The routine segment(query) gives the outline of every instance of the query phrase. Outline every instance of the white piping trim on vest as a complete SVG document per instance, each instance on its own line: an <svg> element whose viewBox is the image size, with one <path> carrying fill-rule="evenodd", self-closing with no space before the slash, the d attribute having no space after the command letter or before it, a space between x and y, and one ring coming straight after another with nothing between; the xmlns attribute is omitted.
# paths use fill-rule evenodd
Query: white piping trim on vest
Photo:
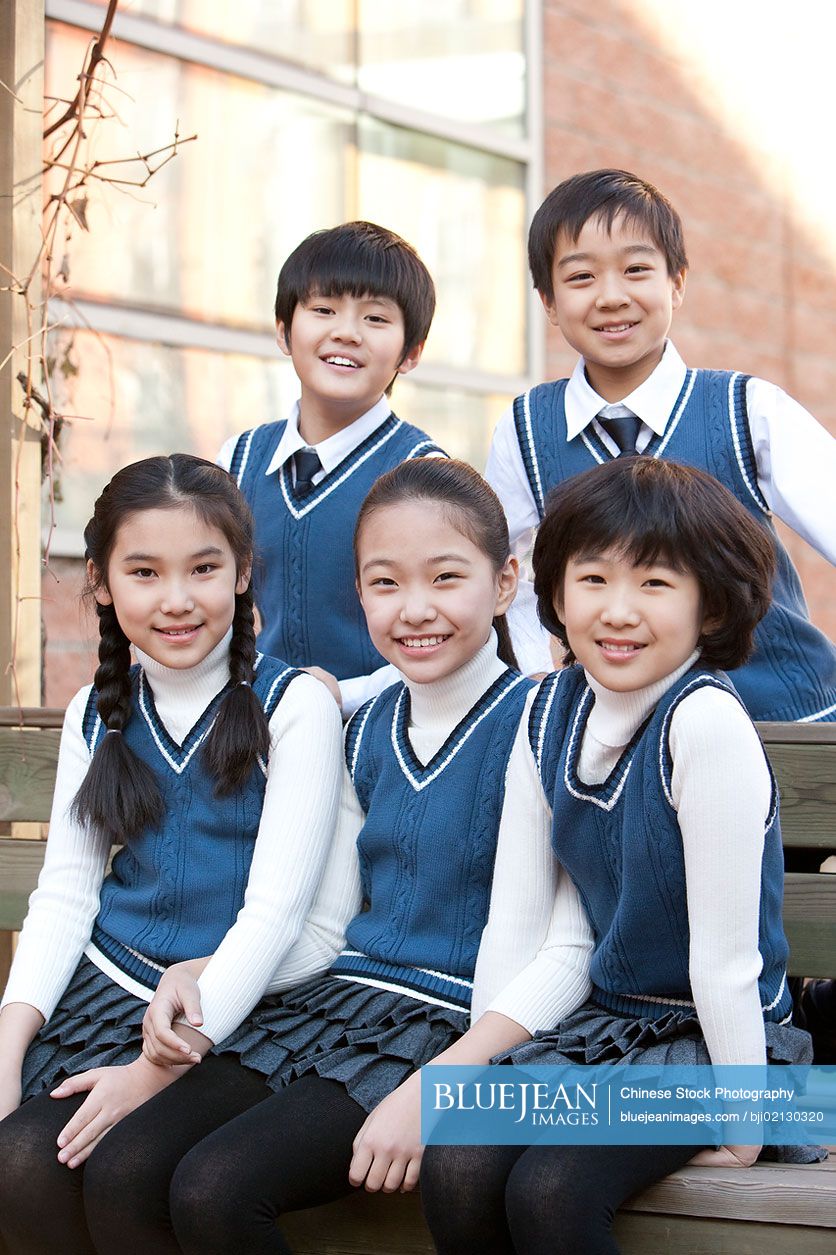
<svg viewBox="0 0 836 1255"><path fill-rule="evenodd" d="M770 1003L762 1006L762 1011L766 1012L769 1011L778 1005L783 995L786 982L786 969L783 974L780 986L777 994L774 1000Z"/></svg>
<svg viewBox="0 0 836 1255"><path fill-rule="evenodd" d="M545 733L551 709L556 696L559 684L559 680L555 680L552 685L550 692L543 710L538 728L536 755L536 760L538 772L542 784L542 758L545 739Z"/></svg>
<svg viewBox="0 0 836 1255"><path fill-rule="evenodd" d="M198 737L194 744L181 763L176 762L170 755L161 740L153 723L146 704L145 691L145 678L144 672L140 674L139 695L139 705L147 725L160 752L163 757L177 775L181 775L196 751L204 741L214 725L214 718L209 724L202 734Z"/></svg>
<svg viewBox="0 0 836 1255"><path fill-rule="evenodd" d="M619 782L611 797L606 800L574 788L571 783L569 774L570 764L573 760L575 745L578 738L578 724L588 702L588 698L591 690L587 689L580 701L573 721L571 734L564 767L564 784L567 791L573 797L593 804L607 812L611 811L617 803L624 788L632 766L632 755L626 766Z"/></svg>
<svg viewBox="0 0 836 1255"><path fill-rule="evenodd" d="M674 417L666 431L660 444L653 456L658 459L663 453L674 433L682 417L685 408L693 390L696 378L696 370L689 370L689 378L687 387L685 393L678 409Z"/></svg>
<svg viewBox="0 0 836 1255"><path fill-rule="evenodd" d="M240 488L241 484L248 461L252 442L256 429L251 429L247 437L242 456L241 463L236 479L237 486Z"/></svg>
<svg viewBox="0 0 836 1255"><path fill-rule="evenodd" d="M823 718L836 711L836 702L830 706L820 711L794 721L798 723L809 723Z"/></svg>
<svg viewBox="0 0 836 1255"><path fill-rule="evenodd" d="M460 978L448 973L440 971L393 960L381 960L391 966L396 966L422 973L422 974L457 985L467 989L473 990L473 979ZM349 957L365 958L374 961L373 956L368 955L361 951L353 950L342 950L336 960L344 956Z"/></svg>
<svg viewBox="0 0 836 1255"><path fill-rule="evenodd" d="M601 456L590 441L585 430L581 431L581 437L588 450L594 459L599 464L603 464L605 459Z"/></svg>
<svg viewBox="0 0 836 1255"><path fill-rule="evenodd" d="M390 734L392 745L402 770L416 792L422 791L438 777L458 753L479 725L514 688L525 681L526 677L519 675L499 693L491 703L468 727L434 771L424 780L418 781L412 774L401 752L397 737L397 729L406 688L402 691L397 700L392 720Z"/></svg>
<svg viewBox="0 0 836 1255"><path fill-rule="evenodd" d="M531 462L534 473L537 493L541 510L544 511L545 505L542 481L533 435L531 423L530 400L531 389L525 392L523 399L525 427Z"/></svg>
<svg viewBox="0 0 836 1255"><path fill-rule="evenodd" d="M403 420L396 420L395 425L377 441L325 490L317 495L317 488L314 489L314 499L300 509L295 506L290 496L288 488L288 477L287 462L279 468L279 480L283 496L288 510L297 521L309 513L339 487L362 465L395 435L403 425Z"/></svg>
<svg viewBox="0 0 836 1255"><path fill-rule="evenodd" d="M739 378L741 372L735 372L731 377L729 382L728 405L728 415L734 450L736 459L747 490L760 511L769 518L771 513L764 502L759 491L751 482L744 464L735 418L733 395L735 381Z"/></svg>
<svg viewBox="0 0 836 1255"><path fill-rule="evenodd" d="M366 724L376 702L378 698L374 698L369 704L368 708L359 726L354 746L351 762L349 766L349 771L353 782L354 782L359 751Z"/></svg>
<svg viewBox="0 0 836 1255"><path fill-rule="evenodd" d="M433 440L429 439L421 441L412 448L407 454L403 460L406 461L412 460L418 456L420 450L427 448L436 448L438 447Z"/></svg>

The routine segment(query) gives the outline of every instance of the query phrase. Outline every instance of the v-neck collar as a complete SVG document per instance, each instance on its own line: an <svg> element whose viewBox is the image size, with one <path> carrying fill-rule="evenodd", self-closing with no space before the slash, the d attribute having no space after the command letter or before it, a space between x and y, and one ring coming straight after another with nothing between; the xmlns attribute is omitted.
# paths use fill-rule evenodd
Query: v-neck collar
<svg viewBox="0 0 836 1255"><path fill-rule="evenodd" d="M326 498L382 447L402 425L401 420L391 413L388 418L375 429L317 484L308 492L304 494L298 492L293 480L289 462L285 462L278 470L278 478L285 505L295 519L301 519Z"/></svg>
<svg viewBox="0 0 836 1255"><path fill-rule="evenodd" d="M152 689L146 678L144 671L140 669L138 685L138 702L141 713L160 752L169 765L177 774L181 774L211 729L218 707L231 686L231 680L215 694L189 731L181 744L177 743L169 732L158 713Z"/></svg>
<svg viewBox="0 0 836 1255"><path fill-rule="evenodd" d="M391 737L395 754L402 771L416 791L421 791L441 774L453 760L479 725L512 690L526 678L509 667L482 693L477 701L455 726L443 743L426 764L420 762L409 738L411 700L408 687L404 686L398 696L392 716Z"/></svg>
<svg viewBox="0 0 836 1255"><path fill-rule="evenodd" d="M693 389L696 377L696 370L688 369L678 396L672 410L671 415L662 433L653 433L651 438L642 450L640 456L659 457L663 453L680 422L686 405ZM597 462L602 463L615 459L618 455L613 453L603 441L596 427L595 422L591 421L579 434L581 438Z"/></svg>

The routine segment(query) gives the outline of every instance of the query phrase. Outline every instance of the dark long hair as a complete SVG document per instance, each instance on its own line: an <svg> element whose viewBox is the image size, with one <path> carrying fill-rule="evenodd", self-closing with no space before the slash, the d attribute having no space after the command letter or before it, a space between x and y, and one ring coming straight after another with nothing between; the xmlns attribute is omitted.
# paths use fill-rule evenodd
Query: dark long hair
<svg viewBox="0 0 836 1255"><path fill-rule="evenodd" d="M86 590L88 596L107 584L108 566L119 527L132 515L150 509L172 509L189 506L205 524L217 528L229 543L239 575L251 567L253 523L248 505L229 475L213 463L187 454L147 458L120 470L101 493L84 533L86 555L95 570ZM72 814L77 821L99 827L115 842L122 842L163 817L163 803L153 771L129 748L121 734L131 715L130 642L120 626L114 605L96 603L100 632L99 663L94 679L98 713L107 732L100 740L87 773L73 801ZM230 684L202 751L208 768L215 779L217 795L230 794L245 781L260 755L267 756L270 732L263 707L251 688L256 656L252 591L236 594L229 656Z"/></svg>
<svg viewBox="0 0 836 1255"><path fill-rule="evenodd" d="M433 457L406 461L379 477L367 495L360 509L354 535L355 569L359 579L357 564L358 542L365 521L377 510L406 501L433 501L442 506L454 526L486 555L497 573L502 569L510 556L508 525L501 503L489 484L467 463L448 458ZM498 639L498 655L507 665L518 669L505 614L494 617L493 623Z"/></svg>

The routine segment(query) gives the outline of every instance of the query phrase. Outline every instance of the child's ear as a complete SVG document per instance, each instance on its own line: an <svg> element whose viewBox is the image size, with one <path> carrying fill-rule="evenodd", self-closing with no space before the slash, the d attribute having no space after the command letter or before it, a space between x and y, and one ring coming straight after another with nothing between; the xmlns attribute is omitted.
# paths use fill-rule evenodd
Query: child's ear
<svg viewBox="0 0 836 1255"><path fill-rule="evenodd" d="M517 590L519 575L519 563L517 558L510 555L497 577L498 593L494 616L504 615L515 598Z"/></svg>
<svg viewBox="0 0 836 1255"><path fill-rule="evenodd" d="M235 595L241 595L246 592L250 584L252 572L252 566L249 564L241 569L237 577L235 588Z"/></svg>
<svg viewBox="0 0 836 1255"><path fill-rule="evenodd" d="M95 599L99 604L104 606L113 604L113 600L104 582L101 577L101 573L92 561L88 559L86 566L87 579L89 586L93 588L93 594Z"/></svg>
<svg viewBox="0 0 836 1255"><path fill-rule="evenodd" d="M687 271L683 268L672 277L672 298L671 302L673 311L678 309L681 305L684 298L687 275Z"/></svg>
<svg viewBox="0 0 836 1255"><path fill-rule="evenodd" d="M542 291L538 291L538 294L544 307L549 322L554 326L559 326L554 295L549 296Z"/></svg>
<svg viewBox="0 0 836 1255"><path fill-rule="evenodd" d="M276 323L277 335L277 343L282 353L287 356L291 355L290 339L286 331L284 322L278 319Z"/></svg>
<svg viewBox="0 0 836 1255"><path fill-rule="evenodd" d="M420 360L425 342L421 342L409 351L397 368L397 374L406 374L415 368Z"/></svg>

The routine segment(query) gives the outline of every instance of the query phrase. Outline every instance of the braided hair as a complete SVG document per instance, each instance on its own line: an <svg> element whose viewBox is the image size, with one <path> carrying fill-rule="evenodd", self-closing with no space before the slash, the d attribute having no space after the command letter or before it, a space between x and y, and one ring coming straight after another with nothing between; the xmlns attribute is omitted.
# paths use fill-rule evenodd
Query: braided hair
<svg viewBox="0 0 836 1255"><path fill-rule="evenodd" d="M230 545L239 575L253 565L252 518L244 498L229 475L213 463L189 455L176 454L145 459L120 470L99 496L84 535L89 574L87 596L107 586L107 570L119 527L133 514L152 509L192 508L203 522L218 529ZM218 795L230 794L244 782L260 757L266 758L269 748L268 719L251 686L255 673L256 650L252 591L250 587L236 595L229 656L230 682L202 751ZM132 751L121 735L105 735L100 739L89 768L73 802L72 813L77 822L97 826L115 842L123 842L163 817L162 797L153 770ZM119 623L114 605L96 603L100 634L99 663L94 679L98 713L107 733L122 733L131 715L130 642Z"/></svg>

